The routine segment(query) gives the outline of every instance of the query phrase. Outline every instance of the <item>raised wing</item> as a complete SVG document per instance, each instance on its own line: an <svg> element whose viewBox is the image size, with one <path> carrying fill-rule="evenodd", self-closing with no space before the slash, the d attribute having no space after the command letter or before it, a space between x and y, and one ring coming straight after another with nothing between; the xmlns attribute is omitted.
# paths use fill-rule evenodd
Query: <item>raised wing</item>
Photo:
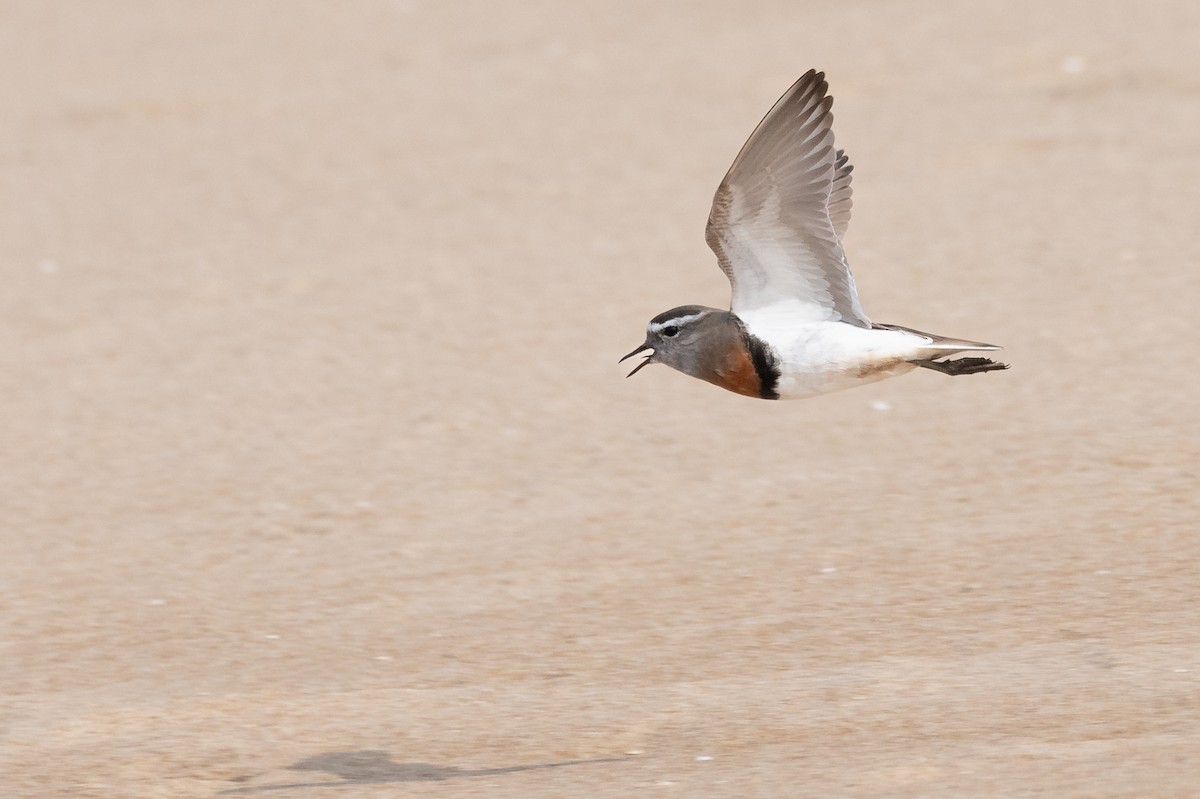
<svg viewBox="0 0 1200 799"><path fill-rule="evenodd" d="M705 235L732 287L731 311L740 315L767 309L800 320L841 320L864 328L871 325L862 309L840 241L850 217L850 167L843 153L833 148L831 97L823 74L810 69L776 103L748 139L716 192Z"/></svg>

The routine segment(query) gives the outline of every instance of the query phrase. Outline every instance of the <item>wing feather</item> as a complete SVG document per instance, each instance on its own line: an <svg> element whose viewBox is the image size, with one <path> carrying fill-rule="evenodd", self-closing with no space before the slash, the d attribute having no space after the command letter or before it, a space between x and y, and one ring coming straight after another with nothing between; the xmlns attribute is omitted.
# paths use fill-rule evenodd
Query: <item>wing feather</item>
<svg viewBox="0 0 1200 799"><path fill-rule="evenodd" d="M841 244L851 211L850 166L843 152L834 148L831 106L823 73L810 70L776 103L748 139L715 194L705 236L732 285L731 309L738 315L773 307L800 318L838 320L864 327L871 326L858 301L856 289Z"/></svg>
<svg viewBox="0 0 1200 799"><path fill-rule="evenodd" d="M833 181L828 205L831 222L839 241L843 240L849 224L852 206L852 199L851 174L854 166L848 163L848 158L842 150L838 150L836 154L835 169L835 176Z"/></svg>

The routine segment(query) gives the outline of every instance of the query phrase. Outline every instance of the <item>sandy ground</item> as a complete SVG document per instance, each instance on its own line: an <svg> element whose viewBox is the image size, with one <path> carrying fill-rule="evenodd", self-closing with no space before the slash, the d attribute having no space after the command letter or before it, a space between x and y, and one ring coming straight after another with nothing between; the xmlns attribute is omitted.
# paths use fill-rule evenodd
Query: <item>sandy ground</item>
<svg viewBox="0 0 1200 799"><path fill-rule="evenodd" d="M1200 11L1194 2L740 3L129 2L64 3L0 2L0 793L5 797L627 797L1194 797L1200 794L1200 417L1194 339L1200 292ZM713 189L749 131L782 90L810 65L829 71L840 143L857 163L855 219L846 244L872 318L1006 345L1011 372L955 379L928 372L797 404L746 400L657 367L627 382L615 359L641 341L646 319L678 303L725 304L728 288L701 236Z"/></svg>

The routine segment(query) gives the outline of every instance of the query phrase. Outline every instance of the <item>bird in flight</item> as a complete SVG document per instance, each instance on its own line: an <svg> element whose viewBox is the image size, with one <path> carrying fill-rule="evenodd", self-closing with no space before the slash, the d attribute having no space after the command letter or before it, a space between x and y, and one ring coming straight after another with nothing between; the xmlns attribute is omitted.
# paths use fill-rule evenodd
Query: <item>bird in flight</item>
<svg viewBox="0 0 1200 799"><path fill-rule="evenodd" d="M750 135L715 193L705 237L733 288L729 311L689 304L663 312L648 322L645 342L622 359L650 352L628 375L657 362L741 395L770 399L800 399L901 375L919 367L951 375L973 374L1009 368L985 357L949 357L963 352L1000 350L999 346L929 334L901 326L871 322L862 308L842 245L851 210L851 167L845 154L834 147L832 103L824 73L810 70L789 88Z"/></svg>

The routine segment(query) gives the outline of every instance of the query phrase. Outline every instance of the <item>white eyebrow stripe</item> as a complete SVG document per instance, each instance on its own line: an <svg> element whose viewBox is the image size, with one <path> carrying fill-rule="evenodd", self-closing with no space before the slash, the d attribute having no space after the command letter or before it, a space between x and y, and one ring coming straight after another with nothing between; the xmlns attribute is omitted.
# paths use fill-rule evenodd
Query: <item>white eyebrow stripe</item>
<svg viewBox="0 0 1200 799"><path fill-rule="evenodd" d="M658 323L652 322L648 324L648 329L653 332L658 332L669 326L674 326L679 327L693 320L700 318L703 314L697 313L673 318L662 323Z"/></svg>

